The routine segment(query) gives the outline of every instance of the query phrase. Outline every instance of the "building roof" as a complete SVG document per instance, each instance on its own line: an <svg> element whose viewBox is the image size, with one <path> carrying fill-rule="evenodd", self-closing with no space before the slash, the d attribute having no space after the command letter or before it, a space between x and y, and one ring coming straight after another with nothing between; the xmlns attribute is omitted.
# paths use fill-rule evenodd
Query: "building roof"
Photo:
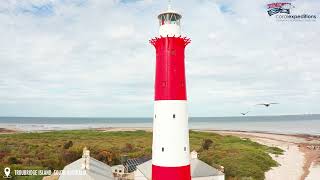
<svg viewBox="0 0 320 180"><path fill-rule="evenodd" d="M146 162L137 166L137 168L147 179L151 179L152 175L152 160L150 160Z"/></svg>
<svg viewBox="0 0 320 180"><path fill-rule="evenodd" d="M191 177L193 178L200 177L219 176L223 175L225 174L218 170L204 162L196 158L192 158L190 161L191 167ZM137 166L137 168L146 178L151 179L152 173L152 160L150 160L146 162Z"/></svg>
<svg viewBox="0 0 320 180"><path fill-rule="evenodd" d="M203 177L214 176L218 176L223 175L223 173L215 168L202 161L198 159L192 159L190 160L191 166L191 176L194 177Z"/></svg>
<svg viewBox="0 0 320 180"><path fill-rule="evenodd" d="M112 172L111 167L89 156L89 151L88 154L84 153L83 157L79 159L64 167L64 172L71 173L73 173L77 171L81 172L85 172L85 175L77 174L79 175L70 175L64 174L60 175L59 180L75 180L73 179L82 180L114 180L114 178Z"/></svg>

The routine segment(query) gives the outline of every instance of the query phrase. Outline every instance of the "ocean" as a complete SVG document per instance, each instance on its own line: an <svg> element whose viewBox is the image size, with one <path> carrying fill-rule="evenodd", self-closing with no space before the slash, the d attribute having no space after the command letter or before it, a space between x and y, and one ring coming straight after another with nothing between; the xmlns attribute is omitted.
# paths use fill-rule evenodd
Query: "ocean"
<svg viewBox="0 0 320 180"><path fill-rule="evenodd" d="M320 135L320 114L314 115L292 115L270 116L250 116L228 117L193 117L189 118L189 125L190 129L215 130L227 130L248 131L265 132L291 134L303 134ZM69 117L0 117L0 128L16 128L25 131L34 131L57 130L83 129L117 127L152 127L152 118L143 118L145 117L137 118L114 118L110 117L102 118L91 118Z"/></svg>

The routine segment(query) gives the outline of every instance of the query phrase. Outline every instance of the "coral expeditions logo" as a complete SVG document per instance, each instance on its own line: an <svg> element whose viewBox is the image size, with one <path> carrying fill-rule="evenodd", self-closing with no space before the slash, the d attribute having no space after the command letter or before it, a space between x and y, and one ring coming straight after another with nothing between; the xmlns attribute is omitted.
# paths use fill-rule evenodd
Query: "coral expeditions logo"
<svg viewBox="0 0 320 180"><path fill-rule="evenodd" d="M313 14L304 14L306 13L300 14L292 14L292 10L296 7L290 2L275 2L277 3L273 3L267 4L267 12L269 16L273 16L279 21L314 21L317 19L317 15Z"/></svg>
<svg viewBox="0 0 320 180"><path fill-rule="evenodd" d="M268 8L267 13L268 11L269 16L271 16L275 14L280 13L290 14L290 9L294 8L294 6L290 4L292 3L282 2L277 2L279 3L275 3L267 4Z"/></svg>

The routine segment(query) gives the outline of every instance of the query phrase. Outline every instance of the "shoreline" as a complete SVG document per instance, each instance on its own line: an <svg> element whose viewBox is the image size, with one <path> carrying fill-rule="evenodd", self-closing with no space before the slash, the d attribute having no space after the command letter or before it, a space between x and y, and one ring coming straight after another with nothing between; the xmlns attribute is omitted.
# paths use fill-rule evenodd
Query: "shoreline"
<svg viewBox="0 0 320 180"><path fill-rule="evenodd" d="M4 128L0 127L0 134L12 134L22 132L17 129Z"/></svg>
<svg viewBox="0 0 320 180"><path fill-rule="evenodd" d="M297 121L297 117L292 120L281 120L277 121L272 119L270 120L264 118L260 119L247 120L242 118L237 118L222 120L217 120L217 118L212 117L212 119L208 118L207 119L199 118L198 121L190 119L189 124L189 129L214 130L222 130L241 131L256 132L267 133L286 134L297 135L295 134L304 135L309 134L313 136L320 136L320 114L318 120L309 119L305 120ZM124 118L123 121L111 118L103 120L99 119L90 119L93 121L89 121L89 117L85 122L83 119L67 119L52 120L44 119L41 122L41 118L35 119L19 119L22 122L10 121L10 119L0 118L0 127L12 129L13 128L22 131L32 132L39 131L69 130L95 129L100 128L152 128L152 121L139 121L131 118ZM298 117L299 119L304 118Z"/></svg>
<svg viewBox="0 0 320 180"><path fill-rule="evenodd" d="M207 129L191 129L190 130L196 131L216 133L222 135L231 135L236 136L242 138L248 138L253 141L264 145L271 146L279 147L285 151L283 155L276 156L271 154L270 156L281 165L273 168L266 173L266 180L280 180L288 178L289 175L290 179L305 180L316 180L318 176L316 175L320 174L320 135L315 135L303 133L291 134L279 133L256 131L223 130ZM107 127L105 128L96 128L78 129L81 130L92 130L108 132L115 131L135 131L137 130L152 131L152 127ZM30 132L39 132L37 133L45 132L60 131L58 130L48 130L28 131L24 131L20 129L14 128L7 128L0 127L0 134L10 134Z"/></svg>
<svg viewBox="0 0 320 180"><path fill-rule="evenodd" d="M152 124L146 123L141 123L143 124L138 123L138 125L133 125L136 123L128 124L124 125L120 123L116 123L107 125L103 124L104 125L96 124L66 124L62 125L56 124L28 124L4 123L0 123L0 133L5 130L9 131L24 132L48 132L66 130L98 130L111 129L113 130L118 129L119 131L126 130L130 131L133 129L141 130L148 129L152 129ZM282 135L287 135L306 138L312 139L315 138L320 138L320 132L314 133L291 132L281 132L261 130L250 130L226 129L222 129L216 128L218 129L203 127L189 127L190 130L210 131L223 132L231 132L248 133L246 132L255 133L269 134Z"/></svg>

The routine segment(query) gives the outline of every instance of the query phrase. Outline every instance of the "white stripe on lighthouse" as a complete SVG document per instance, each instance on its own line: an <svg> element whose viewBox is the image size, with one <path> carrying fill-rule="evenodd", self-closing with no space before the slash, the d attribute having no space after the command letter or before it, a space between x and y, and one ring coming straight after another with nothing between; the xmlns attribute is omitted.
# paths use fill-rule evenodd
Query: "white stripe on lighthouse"
<svg viewBox="0 0 320 180"><path fill-rule="evenodd" d="M189 140L187 106L187 101L183 100L161 100L155 101L154 108L154 119L153 126L157 128L153 128L153 141L152 164L154 165L168 167L173 167L189 165L190 163L189 152Z"/></svg>
<svg viewBox="0 0 320 180"><path fill-rule="evenodd" d="M159 28L159 36L163 36L164 37L168 36L171 37L176 36L176 37L180 36L181 33L180 26L179 26L176 24L163 24L165 25L161 25Z"/></svg>

